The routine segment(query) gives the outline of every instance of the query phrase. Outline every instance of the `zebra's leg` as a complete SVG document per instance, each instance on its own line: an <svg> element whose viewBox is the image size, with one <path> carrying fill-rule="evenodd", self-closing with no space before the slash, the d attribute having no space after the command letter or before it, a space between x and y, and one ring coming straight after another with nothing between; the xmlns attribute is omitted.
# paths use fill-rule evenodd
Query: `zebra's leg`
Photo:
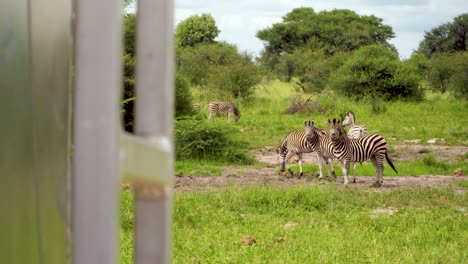
<svg viewBox="0 0 468 264"><path fill-rule="evenodd" d="M355 161L353 164L353 183L356 183L356 168L357 164Z"/></svg>
<svg viewBox="0 0 468 264"><path fill-rule="evenodd" d="M319 153L317 153L318 166L319 170L319 182L322 183L323 177L323 171L322 167L323 159L321 154Z"/></svg>
<svg viewBox="0 0 468 264"><path fill-rule="evenodd" d="M288 162L291 157L297 153L290 151L288 151L288 152L283 162L284 162L288 171L291 175L292 177L293 175L293 171L291 170L289 165Z"/></svg>
<svg viewBox="0 0 468 264"><path fill-rule="evenodd" d="M349 182L348 176L350 164L350 162L346 160L345 159L342 163L342 168L344 179L344 183L346 186Z"/></svg>
<svg viewBox="0 0 468 264"><path fill-rule="evenodd" d="M381 185L383 184L383 180L384 164L384 157L386 156L382 155L379 155L377 158L377 160L379 168L379 173L380 171L379 178L380 176L379 181Z"/></svg>
<svg viewBox="0 0 468 264"><path fill-rule="evenodd" d="M299 177L300 179L303 175L303 170L302 166L303 162L303 154L301 153L302 154L297 154L299 158L298 165L299 163Z"/></svg>
<svg viewBox="0 0 468 264"><path fill-rule="evenodd" d="M331 177L336 178L336 174L334 170L333 161L332 159L323 157L324 161L325 161L328 177L333 176Z"/></svg>
<svg viewBox="0 0 468 264"><path fill-rule="evenodd" d="M232 113L228 112L227 117L227 122L229 123L230 122L230 118L231 114Z"/></svg>
<svg viewBox="0 0 468 264"><path fill-rule="evenodd" d="M375 169L376 173L376 180L373 185L375 187L379 187L381 186L380 177L380 169L378 163L377 158L374 154L370 159Z"/></svg>

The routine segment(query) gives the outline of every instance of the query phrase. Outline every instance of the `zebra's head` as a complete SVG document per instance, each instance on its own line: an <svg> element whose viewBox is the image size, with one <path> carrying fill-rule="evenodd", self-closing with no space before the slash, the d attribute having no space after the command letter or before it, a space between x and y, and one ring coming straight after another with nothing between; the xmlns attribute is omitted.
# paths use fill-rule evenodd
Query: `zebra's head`
<svg viewBox="0 0 468 264"><path fill-rule="evenodd" d="M239 109L234 105L233 104L234 118L235 122L238 122L240 118L241 115Z"/></svg>
<svg viewBox="0 0 468 264"><path fill-rule="evenodd" d="M346 126L349 125L354 124L354 118L355 120L354 113L350 111L348 112L347 112L345 117L342 123L344 125L342 126Z"/></svg>
<svg viewBox="0 0 468 264"><path fill-rule="evenodd" d="M343 136L347 136L346 135L344 131L343 126L340 120L334 119L332 120L328 120L328 122L330 130L330 140L332 141L336 141L340 140Z"/></svg>
<svg viewBox="0 0 468 264"><path fill-rule="evenodd" d="M314 132L314 121L306 121L305 119L304 123L304 127L305 125L304 129L306 137L310 137L313 136Z"/></svg>

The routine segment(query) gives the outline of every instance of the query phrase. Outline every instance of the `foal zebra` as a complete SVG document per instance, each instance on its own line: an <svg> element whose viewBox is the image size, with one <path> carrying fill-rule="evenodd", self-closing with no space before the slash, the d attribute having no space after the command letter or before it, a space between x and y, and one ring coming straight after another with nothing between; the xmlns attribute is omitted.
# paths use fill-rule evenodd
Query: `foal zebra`
<svg viewBox="0 0 468 264"><path fill-rule="evenodd" d="M310 126L310 122L304 121L305 129L301 130L294 131L289 133L282 141L280 150L277 150L280 160L281 167L279 171L284 172L287 161L293 156L296 155L299 157L299 168L300 172L299 176L301 177L303 174L302 164L303 154L305 153L316 152L316 142L307 140L307 136L308 126ZM318 157L319 161L320 179L322 178L322 160L324 160L328 163L328 159ZM325 131L321 129L315 129L317 134L326 135ZM333 166L330 167L332 171L334 176ZM310 135L314 132L309 132ZM290 172L289 166L287 166ZM313 128L313 121L312 126Z"/></svg>
<svg viewBox="0 0 468 264"><path fill-rule="evenodd" d="M333 154L340 160L344 178L344 184L348 184L348 176L349 166L351 162L361 162L370 159L376 171L376 181L373 186L380 187L383 182L383 175L384 167L383 160L386 159L388 163L395 172L398 173L393 164L389 156L386 141L382 136L375 134L370 135L356 139L350 138L347 136L340 120L333 119L332 121L328 120L330 131L330 139L334 147Z"/></svg>
<svg viewBox="0 0 468 264"><path fill-rule="evenodd" d="M234 114L234 118L235 122L238 122L240 118L240 112L238 108L232 103L226 102L212 102L208 104L209 116L208 118L209 120L218 114L226 114L227 112L227 119L229 123L230 119L231 114Z"/></svg>
<svg viewBox="0 0 468 264"><path fill-rule="evenodd" d="M355 116L353 112L349 111L350 112L347 112L345 117L342 123L344 127L345 126L349 125L349 129L347 135L351 138L360 138L368 135L368 133L366 127L362 124L355 124ZM356 167L357 163L353 163L353 183L355 183L356 179Z"/></svg>

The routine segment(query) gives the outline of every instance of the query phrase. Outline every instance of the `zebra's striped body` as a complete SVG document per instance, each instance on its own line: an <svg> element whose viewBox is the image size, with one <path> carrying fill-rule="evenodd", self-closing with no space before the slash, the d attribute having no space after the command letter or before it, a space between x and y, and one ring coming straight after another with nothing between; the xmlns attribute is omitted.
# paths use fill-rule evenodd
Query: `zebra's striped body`
<svg viewBox="0 0 468 264"><path fill-rule="evenodd" d="M344 127L345 126L349 126L348 135L351 138L358 138L363 137L368 135L368 133L366 127L362 124L355 124L355 116L353 112L347 112L347 113L342 123Z"/></svg>
<svg viewBox="0 0 468 264"><path fill-rule="evenodd" d="M330 170L335 177L334 167L332 161L335 157L333 151L333 145L329 138L328 134L322 129L314 127L314 121L306 121L304 130L306 135L307 142L317 153L319 172L319 179L323 180L322 163L325 162L325 164L331 166L327 168L328 174L330 177Z"/></svg>
<svg viewBox="0 0 468 264"><path fill-rule="evenodd" d="M360 138L368 135L368 133L366 127L362 124L355 124L355 116L353 112L349 111L350 112L347 112L345 117L342 123L344 127L345 126L348 125L349 127L348 134L347 132L348 137L353 138ZM357 182L356 181L356 167L357 163L353 163L353 183Z"/></svg>
<svg viewBox="0 0 468 264"><path fill-rule="evenodd" d="M298 165L299 163L300 176L304 175L303 174L302 165L303 161L302 161L304 153L316 152L314 143L307 140L306 130L297 130L289 133L282 141L281 147L278 152L281 166L280 170L283 172L285 171L285 167L287 162L292 156L297 155L299 159ZM320 177L322 177L322 173L321 164L322 160L318 156L320 172ZM323 130L317 129L317 133L325 135L327 133ZM306 120L305 125L307 126ZM288 169L289 171L289 165Z"/></svg>
<svg viewBox="0 0 468 264"><path fill-rule="evenodd" d="M234 118L235 122L238 122L240 118L240 112L238 108L232 103L226 102L210 102L208 108L209 112L209 116L208 118L209 120L218 114L220 115L227 114L227 119L229 123L231 115L232 114L234 114Z"/></svg>
<svg viewBox="0 0 468 264"><path fill-rule="evenodd" d="M348 184L348 172L350 163L355 162L362 162L370 159L376 171L376 179L375 186L380 186L383 182L383 173L384 169L383 160L385 158L394 171L397 172L389 156L386 141L381 135L373 134L357 139L349 138L346 134L340 121L333 118L333 122L329 120L330 132L330 139L334 147L333 154L340 160L344 177L344 184Z"/></svg>

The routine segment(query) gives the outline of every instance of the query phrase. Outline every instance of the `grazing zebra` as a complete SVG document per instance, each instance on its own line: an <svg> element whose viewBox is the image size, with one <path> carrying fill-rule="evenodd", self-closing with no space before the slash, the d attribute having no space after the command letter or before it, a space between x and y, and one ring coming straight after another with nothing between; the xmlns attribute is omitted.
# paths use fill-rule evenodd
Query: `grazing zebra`
<svg viewBox="0 0 468 264"><path fill-rule="evenodd" d="M235 122L238 122L240 118L240 112L238 108L233 104L228 102L211 102L208 107L209 111L209 116L208 118L209 120L218 114L226 114L227 112L227 119L229 123L230 119L231 114L234 114L234 118Z"/></svg>
<svg viewBox="0 0 468 264"><path fill-rule="evenodd" d="M366 127L362 124L355 124L355 116L353 112L349 111L350 112L347 112L345 117L342 123L344 127L345 126L349 125L349 129L347 135L351 138L360 138L368 135L368 133ZM353 163L353 183L357 182L356 181L356 167L357 163Z"/></svg>
<svg viewBox="0 0 468 264"><path fill-rule="evenodd" d="M313 148L317 154L319 171L319 180L323 180L322 163L325 162L326 166L328 165L331 167L327 168L328 176L330 176L330 170L333 176L336 176L333 165L332 161L335 157L333 151L333 145L329 138L328 134L322 129L314 127L314 121L304 121L305 129L304 129L306 136L307 144Z"/></svg>
<svg viewBox="0 0 468 264"><path fill-rule="evenodd" d="M283 172L285 171L285 167L287 162L292 156L297 155L299 159L299 168L300 172L299 176L301 177L303 174L302 164L303 154L306 153L314 152L316 151L313 144L307 140L305 130L299 130L288 133L282 141L281 146L279 150L277 149L281 166L280 171ZM325 134L325 131L317 129L317 133ZM320 174L322 177L321 163L319 163ZM306 126L308 125L307 121L303 121ZM291 171L288 165L288 171L292 172Z"/></svg>
<svg viewBox="0 0 468 264"><path fill-rule="evenodd" d="M349 166L351 162L361 162L370 159L376 171L376 181L373 186L380 187L383 182L383 175L384 167L383 160L385 158L393 170L398 174L389 156L386 141L381 135L373 134L360 138L354 139L347 136L340 120L333 119L333 121L328 120L330 131L330 139L334 147L333 152L336 157L340 160L344 178L344 184L348 184L348 176Z"/></svg>

